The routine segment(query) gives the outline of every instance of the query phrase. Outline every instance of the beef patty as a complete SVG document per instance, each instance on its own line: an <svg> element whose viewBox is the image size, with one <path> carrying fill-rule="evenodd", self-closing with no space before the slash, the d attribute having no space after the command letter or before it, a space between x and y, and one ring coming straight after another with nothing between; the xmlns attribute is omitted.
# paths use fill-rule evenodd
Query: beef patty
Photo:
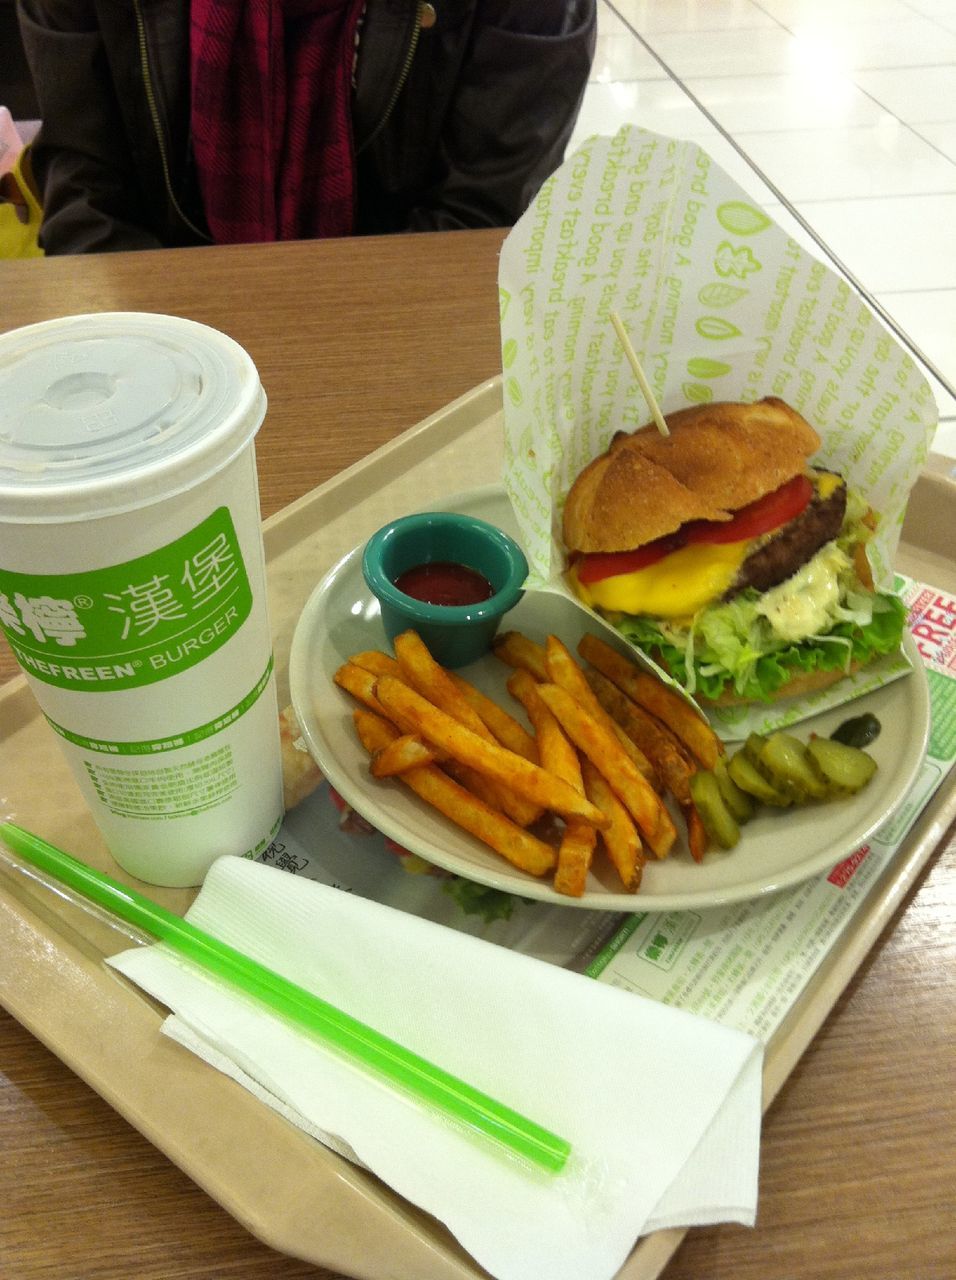
<svg viewBox="0 0 956 1280"><path fill-rule="evenodd" d="M784 581L800 569L819 549L838 535L844 519L847 498L846 487L841 477L840 485L825 499L817 493L802 513L783 526L752 552L743 563L734 583L723 599L728 600L750 587L764 592Z"/></svg>

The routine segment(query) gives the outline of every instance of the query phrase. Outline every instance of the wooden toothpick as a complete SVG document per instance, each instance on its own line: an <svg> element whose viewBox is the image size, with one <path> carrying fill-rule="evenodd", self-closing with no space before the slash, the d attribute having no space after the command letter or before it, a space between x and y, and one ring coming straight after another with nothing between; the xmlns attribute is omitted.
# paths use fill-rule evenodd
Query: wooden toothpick
<svg viewBox="0 0 956 1280"><path fill-rule="evenodd" d="M662 436L668 437L670 433L647 379L625 329L619 313L611 310L610 318L622 347L640 386L658 429Z"/></svg>

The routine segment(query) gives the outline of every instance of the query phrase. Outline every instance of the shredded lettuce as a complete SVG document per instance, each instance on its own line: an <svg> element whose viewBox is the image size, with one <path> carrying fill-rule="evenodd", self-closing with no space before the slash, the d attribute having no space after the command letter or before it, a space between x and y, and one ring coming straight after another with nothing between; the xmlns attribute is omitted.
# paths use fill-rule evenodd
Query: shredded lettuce
<svg viewBox="0 0 956 1280"><path fill-rule="evenodd" d="M613 615L610 619L632 643L659 659L671 674L689 693L714 700L730 690L746 700L767 701L795 675L848 669L855 662L861 665L899 649L906 621L906 608L894 595L869 593L858 579L853 567L852 548L870 535L863 525L864 504L850 507L839 538L822 549L794 578L763 596L752 588L723 604L699 612L686 627L641 616ZM800 587L815 580L826 579L829 589L813 596L811 609L799 597ZM811 628L808 635L799 630L802 616Z"/></svg>
<svg viewBox="0 0 956 1280"><path fill-rule="evenodd" d="M854 662L864 665L878 656L894 653L900 645L906 620L905 606L895 597L883 594L873 597L871 620L864 625L853 621L838 621L827 634L814 636L797 643L761 645L769 628L743 597L710 612L723 616L694 628L694 659L688 664L686 641L676 644L647 618L622 616L614 622L631 643L661 659L669 673L691 693L714 700L730 688L744 699L767 701L796 674L847 669Z"/></svg>

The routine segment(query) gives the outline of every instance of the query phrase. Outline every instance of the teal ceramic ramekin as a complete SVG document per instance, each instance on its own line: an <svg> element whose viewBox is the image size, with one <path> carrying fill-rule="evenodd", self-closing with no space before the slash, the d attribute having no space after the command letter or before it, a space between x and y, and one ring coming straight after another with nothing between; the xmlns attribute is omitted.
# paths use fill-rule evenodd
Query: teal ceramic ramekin
<svg viewBox="0 0 956 1280"><path fill-rule="evenodd" d="M365 582L380 604L382 621L389 642L404 630L415 629L437 662L449 668L463 667L488 651L503 616L520 601L529 563L519 545L501 529L473 516L440 511L415 514L397 519L375 532L365 547L362 565ZM420 566L447 563L461 565L480 574L490 585L493 594L487 599L464 605L430 604L408 595L394 584L405 573Z"/></svg>

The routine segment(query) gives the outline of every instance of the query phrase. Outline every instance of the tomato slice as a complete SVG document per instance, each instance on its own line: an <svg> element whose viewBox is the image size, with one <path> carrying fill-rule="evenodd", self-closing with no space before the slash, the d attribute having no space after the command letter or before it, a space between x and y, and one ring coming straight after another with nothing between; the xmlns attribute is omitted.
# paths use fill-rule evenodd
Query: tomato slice
<svg viewBox="0 0 956 1280"><path fill-rule="evenodd" d="M691 521L682 531L687 543L723 544L755 538L782 526L798 516L807 506L813 497L814 485L808 476L799 474L778 488L735 512L730 521L724 522Z"/></svg>
<svg viewBox="0 0 956 1280"><path fill-rule="evenodd" d="M639 571L661 560L685 544L679 531L633 550L617 552L581 554L575 561L578 580L583 584L593 583L609 577Z"/></svg>
<svg viewBox="0 0 956 1280"><path fill-rule="evenodd" d="M726 522L693 521L676 532L634 550L580 555L574 562L578 579L583 584L590 584L612 576L635 572L648 567L684 546L693 543L717 545L752 539L772 531L795 518L804 510L813 497L814 487L808 476L800 474L773 491L739 510Z"/></svg>

